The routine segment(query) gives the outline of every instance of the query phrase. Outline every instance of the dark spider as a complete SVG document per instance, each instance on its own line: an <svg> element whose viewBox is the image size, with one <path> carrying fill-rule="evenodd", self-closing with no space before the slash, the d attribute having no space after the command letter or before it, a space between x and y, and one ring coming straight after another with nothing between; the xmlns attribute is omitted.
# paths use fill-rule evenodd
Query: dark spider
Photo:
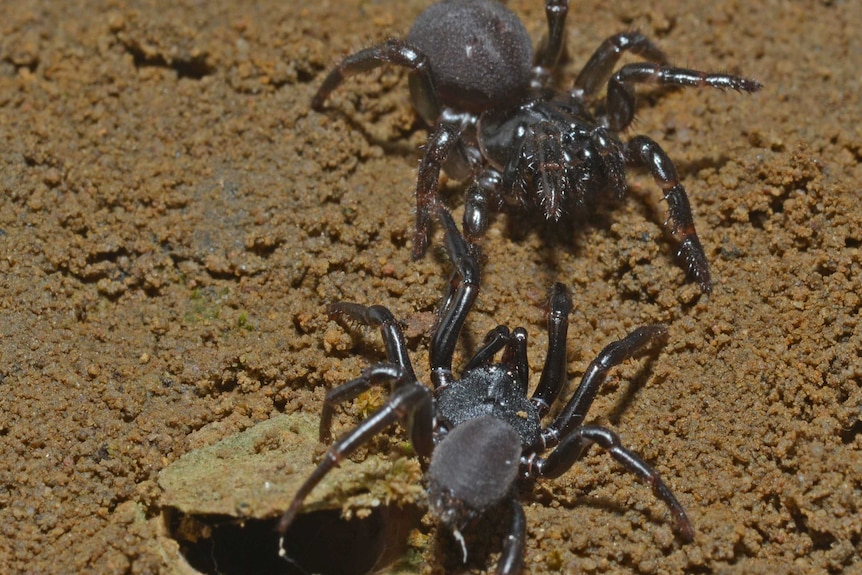
<svg viewBox="0 0 862 575"><path fill-rule="evenodd" d="M545 0L549 31L543 48L534 55L529 37L517 16L494 0L452 0L435 3L419 15L405 40L393 39L346 57L326 78L311 102L314 109L321 110L328 95L348 77L389 63L410 69L410 92L418 114L432 127L420 166L416 192L417 206L413 258L422 257L428 245L433 205L437 202L440 169L456 180L472 179L465 202L464 233L472 243L486 232L490 208L539 209L549 221L581 212L602 196L622 198L626 191L626 166L647 167L668 201L670 229L679 241L678 255L705 293L712 289L707 259L694 227L689 201L672 161L655 141L639 134L624 142L618 135L631 124L635 110L634 84L642 83L676 86L714 87L754 93L762 84L736 75L716 74L669 66L665 55L649 39L637 32L620 33L605 40L588 61L568 92L553 88L550 81L562 51L568 0ZM630 52L648 61L628 64L613 71L623 52ZM604 107L594 105L600 87L607 85Z"/></svg>
<svg viewBox="0 0 862 575"><path fill-rule="evenodd" d="M566 384L566 341L571 301L564 284L556 283L551 293L548 326L549 341L545 365L535 391L528 397L527 331L499 326L490 333L457 379L452 370L453 353L463 325L479 292L478 265L446 209L438 206L448 252L456 270L431 340L430 355L432 390L418 382L411 365L399 323L386 307L344 303L330 304L330 315L381 328L388 361L367 367L361 376L327 392L320 423L320 441L329 442L332 416L336 405L355 398L374 385L391 384L392 390L385 404L331 446L320 464L299 489L277 527L283 537L311 490L343 459L396 421L406 429L415 452L428 463L426 477L430 512L456 536L466 559L467 553L462 531L489 511L505 505L510 516L509 534L504 541L496 573L506 575L518 573L523 565L526 531L524 511L517 499L520 484L544 477L560 477L595 444L651 486L655 495L669 507L678 533L686 541L693 540L693 529L684 509L656 471L637 454L623 447L618 436L607 428L582 423L609 369L667 337L664 325L643 326L605 347L588 368L572 398L549 425L542 427L542 421ZM502 350L502 360L496 364L492 358Z"/></svg>

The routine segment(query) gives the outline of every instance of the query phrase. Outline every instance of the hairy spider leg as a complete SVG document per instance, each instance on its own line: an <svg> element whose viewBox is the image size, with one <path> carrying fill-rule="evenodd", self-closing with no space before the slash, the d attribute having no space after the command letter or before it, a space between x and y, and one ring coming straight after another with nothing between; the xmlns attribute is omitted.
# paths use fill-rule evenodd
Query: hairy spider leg
<svg viewBox="0 0 862 575"><path fill-rule="evenodd" d="M416 190L416 223L412 253L413 260L420 259L426 251L429 243L431 230L431 219L434 208L439 205L438 198L438 192L440 173L444 163L453 149L459 145L461 130L460 126L442 120L433 129L430 134L419 166Z"/></svg>
<svg viewBox="0 0 862 575"><path fill-rule="evenodd" d="M390 64L409 69L416 80L417 94L437 116L440 108L435 84L427 57L408 43L398 39L389 39L383 43L360 51L347 57L329 73L314 96L311 105L314 110L321 110L326 99L345 79L356 74L370 71L382 66Z"/></svg>
<svg viewBox="0 0 862 575"><path fill-rule="evenodd" d="M628 127L634 116L635 108L634 85L638 83L650 83L662 86L698 87L710 87L724 90L729 89L750 93L755 92L763 86L759 82L735 75L709 73L701 71L675 67L657 63L633 63L622 66L608 81L606 98L609 127L618 133Z"/></svg>
<svg viewBox="0 0 862 575"><path fill-rule="evenodd" d="M452 361L457 341L467 316L475 301L479 288L479 267L466 242L457 229L450 213L443 206L437 206L437 213L445 233L445 245L450 258L455 268L455 273L450 286L450 291L438 317L438 326L430 342L431 379L435 389L452 381Z"/></svg>
<svg viewBox="0 0 862 575"><path fill-rule="evenodd" d="M338 302L327 305L327 312L332 319L343 317L349 321L353 321L365 326L378 327L385 345L387 358L389 362L397 364L405 370L406 379L411 380L416 379L410 360L400 322L394 316L388 308L378 305L366 306L358 303L342 302Z"/></svg>
<svg viewBox="0 0 862 575"><path fill-rule="evenodd" d="M358 52L347 57L329 73L312 99L312 109L320 111L331 93L348 77L386 65L395 65L409 69L411 73L411 91L415 90L414 103L419 109L420 116L427 118L438 118L441 109L437 90L427 56L405 41L398 39L390 39L383 43ZM432 208L437 201L438 181L441 168L452 147L457 144L460 133L460 127L441 122L432 131L420 166L416 192L417 211L413 250L413 259L419 259L424 255L429 242Z"/></svg>
<svg viewBox="0 0 862 575"><path fill-rule="evenodd" d="M385 344L388 362L397 365L402 371L403 377L393 383L414 382L416 378L408 353L400 324L388 309L380 305L368 306L346 302L337 302L327 306L327 312L333 319L342 317L366 326L379 327ZM319 441L326 444L331 441L331 423L336 405L354 399L369 389L375 383L366 378L358 378L328 391L325 398L320 422Z"/></svg>
<svg viewBox="0 0 862 575"><path fill-rule="evenodd" d="M548 319L548 347L545 362L539 382L531 398L532 402L538 410L540 418L545 416L565 385L566 379L568 318L572 308L572 301L565 286L558 282L553 285L550 297Z"/></svg>
<svg viewBox="0 0 862 575"><path fill-rule="evenodd" d="M647 167L664 194L663 198L668 204L668 217L665 226L670 222L670 230L679 241L677 256L683 259L689 274L696 280L703 291L707 293L711 292L711 278L708 262L702 245L697 234L687 194L679 180L675 166L670 158L657 142L646 136L635 136L627 143L626 158L631 165Z"/></svg>
<svg viewBox="0 0 862 575"><path fill-rule="evenodd" d="M763 86L758 82L735 75L711 73L669 66L663 52L641 33L627 32L610 37L601 44L584 67L574 83L576 93L588 98L594 95L603 84L607 81L606 114L609 128L618 133L631 125L635 112L634 86L638 83L651 83L665 86L710 87L748 92L755 92ZM682 242L678 253L685 261L689 272L705 292L711 291L711 281L706 257L696 233L687 196L677 177L671 161L657 144L645 137L635 137L630 144L628 156L637 164L647 165L663 189L669 204L673 231ZM612 73L622 53L628 51L651 61L624 65L616 73Z"/></svg>
<svg viewBox="0 0 862 575"><path fill-rule="evenodd" d="M611 135L608 129L602 126L598 126L591 131L591 140L602 160L600 164L604 166L604 171L608 186L614 192L616 200L622 200L628 189L625 168L625 159L622 146L619 140Z"/></svg>
<svg viewBox="0 0 862 575"><path fill-rule="evenodd" d="M431 392L424 386L415 381L404 380L405 375L401 367L391 364L377 364L365 369L357 380L367 380L371 386L395 381L394 389L383 406L374 411L369 417L331 446L318 466L300 487L288 508L280 518L277 529L282 538L302 507L304 500L321 480L345 458L350 456L355 450L395 422L400 422L407 430L412 444L416 452L423 457L429 457L433 448L433 403ZM282 555L284 550L280 542ZM353 382L344 385L350 386Z"/></svg>
<svg viewBox="0 0 862 575"><path fill-rule="evenodd" d="M636 453L623 446L618 435L612 431L603 427L590 425L575 428L565 436L559 446L546 458L538 458L531 463L530 474L535 477L555 478L561 475L586 454L590 446L595 444L608 453L628 471L634 474L650 486L655 496L667 506L673 518L676 531L684 541L689 542L694 539L694 529L682 505L662 479L659 473L647 463Z"/></svg>
<svg viewBox="0 0 862 575"><path fill-rule="evenodd" d="M592 444L596 444L608 453L628 471L636 475L648 484L657 498L664 502L673 516L676 530L685 541L692 541L694 534L693 527L682 506L655 470L636 453L622 446L620 439L613 431L597 426L580 426L583 421L610 369L635 355L653 342L665 340L667 333L666 326L657 324L638 328L622 339L608 344L591 363L584 375L576 392L557 418L541 435L545 448L557 446L547 457L526 458L523 462L528 476L552 478L558 477L567 471L584 456ZM558 289L555 285L555 296Z"/></svg>

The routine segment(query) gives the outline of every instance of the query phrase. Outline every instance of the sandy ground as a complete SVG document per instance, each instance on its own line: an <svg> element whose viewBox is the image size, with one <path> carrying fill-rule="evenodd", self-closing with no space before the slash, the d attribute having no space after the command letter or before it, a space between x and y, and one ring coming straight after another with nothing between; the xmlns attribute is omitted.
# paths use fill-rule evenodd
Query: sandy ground
<svg viewBox="0 0 862 575"><path fill-rule="evenodd" d="M438 247L422 261L411 262L412 188L424 132L411 111L404 74L390 70L346 83L322 114L309 111L309 99L332 62L347 52L405 31L428 1L171 2L75 0L68 2L4 2L0 10L0 561L8 573L169 573L157 536L160 512L159 472L182 455L285 412L318 412L323 393L383 356L377 333L349 334L325 317L325 303L340 300L387 304L405 323L415 366L427 373L427 330L450 269ZM708 298L684 278L661 226L665 210L650 177L632 174L630 199L564 241L555 242L505 216L496 218L486 240L483 288L459 360L497 323L527 326L534 378L544 360L544 306L551 281L564 281L573 292L568 375L575 381L602 346L642 323L668 322L671 339L660 354L615 369L590 415L611 427L659 470L687 508L698 532L690 545L674 538L665 508L607 456L596 451L559 480L543 482L523 499L528 521L527 565L529 573L859 573L862 527L862 375L859 280L862 237L862 135L860 124L862 4L854 1L661 0L652 2L574 1L567 31L569 58L562 75L571 78L604 36L635 27L655 38L677 64L744 73L765 83L754 97L715 91L645 91L633 133L646 133L661 143L679 166L716 281ZM425 552L426 572L458 569L458 548L442 535ZM537 41L545 27L542 1L511 2ZM494 544L467 566L475 573L496 561ZM453 182L446 200L459 215L464 192ZM356 421L356 409L339 417L341 432Z"/></svg>

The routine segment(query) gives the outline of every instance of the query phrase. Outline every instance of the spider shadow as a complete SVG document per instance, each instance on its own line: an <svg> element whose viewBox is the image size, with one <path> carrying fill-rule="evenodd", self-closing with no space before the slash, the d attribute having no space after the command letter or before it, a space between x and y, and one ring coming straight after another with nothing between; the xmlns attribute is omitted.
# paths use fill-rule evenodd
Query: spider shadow
<svg viewBox="0 0 862 575"><path fill-rule="evenodd" d="M430 132L429 128L425 125L419 116L415 114L409 129L399 132L398 138L390 139L384 138L368 129L369 122L361 120L356 117L360 110L351 111L342 107L327 107L325 112L332 117L340 119L346 123L350 130L361 134L369 145L381 147L386 156L395 156L410 160L416 166L421 158L421 150L410 142L412 136L418 131Z"/></svg>
<svg viewBox="0 0 862 575"><path fill-rule="evenodd" d="M629 408L640 391L650 380L654 384L662 382L653 377L654 371L654 363L661 351L661 346L656 346L645 354L647 359L636 372L632 378L628 379L622 394L618 398L610 412L607 416L608 421L614 426L618 426L625 411Z"/></svg>
<svg viewBox="0 0 862 575"><path fill-rule="evenodd" d="M680 162L674 162L679 174L682 179L688 176L694 178L701 170L710 169L718 171L733 161L738 161L739 157L735 160L730 156L725 151L714 156L703 156L688 161Z"/></svg>
<svg viewBox="0 0 862 575"><path fill-rule="evenodd" d="M551 222L541 213L536 210L522 211L505 210L501 212L504 220L505 235L508 240L522 244L532 235L538 236L541 247L541 257L544 265L541 272L548 276L543 283L550 285L559 275L561 253L569 253L573 259L583 257L589 249L585 243L585 237L591 229L609 230L614 221L614 212L625 200L606 199L594 206L590 206L582 213L565 214L558 222Z"/></svg>
<svg viewBox="0 0 862 575"><path fill-rule="evenodd" d="M660 511L657 512L650 508L645 506L641 509L626 505L618 500L604 496L593 496L587 494L581 495L569 500L556 499L559 503L560 509L569 510L584 507L605 513L612 513L624 518L626 513L633 512L637 513L644 517L644 521L649 523L658 528L668 524L668 518ZM641 487L646 487L635 479L632 482ZM575 526L572 521L573 529L583 528L580 526Z"/></svg>

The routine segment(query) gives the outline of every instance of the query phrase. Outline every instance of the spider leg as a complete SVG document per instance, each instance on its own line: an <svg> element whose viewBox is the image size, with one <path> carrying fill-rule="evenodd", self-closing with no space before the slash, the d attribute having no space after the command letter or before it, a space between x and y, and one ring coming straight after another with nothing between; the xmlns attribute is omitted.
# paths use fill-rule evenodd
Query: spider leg
<svg viewBox="0 0 862 575"><path fill-rule="evenodd" d="M490 364L495 354L502 349L505 349L501 362L505 366L513 373L516 380L525 394L529 383L529 366L527 356L527 331L523 328L517 328L510 333L507 326L499 325L485 336L482 347L477 351L464 368L464 372Z"/></svg>
<svg viewBox="0 0 862 575"><path fill-rule="evenodd" d="M396 364L404 370L406 379L412 380L416 379L410 360L401 326L387 307L377 305L371 306L365 306L361 304L345 302L337 302L327 305L327 312L331 318L345 317L362 325L380 328L381 333L385 346L388 361Z"/></svg>
<svg viewBox="0 0 862 575"><path fill-rule="evenodd" d="M568 11L568 0L547 0L545 9L548 26L548 32L541 49L537 51L533 73L533 83L535 87L544 86L558 62L562 51L564 41L565 23Z"/></svg>
<svg viewBox="0 0 862 575"><path fill-rule="evenodd" d="M473 243L477 242L484 236L489 224L489 204L488 195L489 191L485 189L475 180L468 188L466 198L462 225L464 234L469 242Z"/></svg>
<svg viewBox="0 0 862 575"><path fill-rule="evenodd" d="M354 399L369 389L377 383L366 377L361 377L345 383L328 391L325 397L320 419L318 441L323 444L329 444L332 438L331 431L332 421L335 405Z"/></svg>
<svg viewBox="0 0 862 575"><path fill-rule="evenodd" d="M519 502L514 497L511 501L511 522L510 531L503 543L499 561L496 571L496 575L516 575L522 572L526 542L526 520L523 509Z"/></svg>
<svg viewBox="0 0 862 575"><path fill-rule="evenodd" d="M438 206L437 211L441 223L444 228L446 249L460 279L457 283L457 288L454 294L449 297L440 311L439 322L430 342L431 379L435 389L442 385L448 385L452 380L452 361L457 340L467 316L478 294L479 284L479 267L465 240L457 229L450 213L443 206Z"/></svg>
<svg viewBox="0 0 862 575"><path fill-rule="evenodd" d="M490 364L493 359L494 355L506 346L511 338L510 332L507 326L500 325L487 333L480 348L465 366L463 370L465 372L475 369L481 366Z"/></svg>
<svg viewBox="0 0 862 575"><path fill-rule="evenodd" d="M347 57L329 73L312 99L311 107L315 110L321 110L326 99L346 78L359 73L367 72L384 65L390 64L408 68L417 80L410 85L416 92L416 102L424 105L428 110L421 110L422 114L429 113L432 118L437 116L440 109L435 85L427 56L403 40L391 39L383 43L358 52Z"/></svg>
<svg viewBox="0 0 862 575"><path fill-rule="evenodd" d="M430 237L432 211L438 203L438 190L440 174L443 165L451 150L459 144L461 130L458 126L445 122L440 122L434 128L429 136L424 155L420 163L416 191L416 221L412 256L414 260L422 257L427 249Z"/></svg>
<svg viewBox="0 0 862 575"><path fill-rule="evenodd" d="M332 445L319 465L298 489L289 507L280 518L277 530L283 536L293 521L302 506L304 500L321 480L345 458L349 456L372 437L397 421L402 423L407 429L414 448L419 455L429 456L433 448L432 434L433 430L433 404L430 391L419 383L404 381L404 385L397 385L385 404L376 410L355 428ZM389 380L403 381L404 374L398 367L390 364L378 364L365 370L358 380L366 379L373 383Z"/></svg>
<svg viewBox="0 0 862 575"><path fill-rule="evenodd" d="M711 292L711 279L707 259L697 234L687 194L679 179L673 162L656 142L645 136L637 136L628 141L626 159L631 164L644 166L649 170L664 193L663 197L668 203L670 230L676 236L680 243L677 255L685 261L687 271L699 284L703 292Z"/></svg>
<svg viewBox="0 0 862 575"><path fill-rule="evenodd" d="M624 32L610 37L603 41L590 58L579 74L574 83L575 88L583 93L583 96L588 98L594 95L602 85L608 81L615 66L624 52L631 52L653 62L665 63L667 59L663 52L645 36L637 32Z"/></svg>
<svg viewBox="0 0 862 575"><path fill-rule="evenodd" d="M529 471L532 476L555 478L567 471L573 464L584 456L592 444L596 444L608 453L628 471L636 475L650 486L655 496L669 508L675 524L675 529L684 541L689 542L695 537L693 527L683 507L662 479L658 472L647 463L636 453L622 446L619 436L611 430L597 426L584 426L573 429L547 458L538 458L532 462Z"/></svg>
<svg viewBox="0 0 862 575"><path fill-rule="evenodd" d="M386 345L388 361L401 370L403 377L395 380L396 383L417 381L411 364L400 325L389 310L382 306L372 306L368 307L354 303L340 302L327 305L327 311L331 317L345 317L364 325L379 327ZM335 406L339 404L356 398L377 383L366 377L360 377L328 391L325 398L319 426L319 441L327 445L331 440L331 424Z"/></svg>
<svg viewBox="0 0 862 575"><path fill-rule="evenodd" d="M700 87L711 87L724 90L729 89L750 93L759 90L762 86L759 82L738 76L726 74L717 74L653 63L632 63L624 66L611 77L607 86L607 112L610 129L618 132L624 130L633 120L635 108L634 83L652 83L665 86Z"/></svg>
<svg viewBox="0 0 862 575"><path fill-rule="evenodd" d="M505 366L512 372L522 391L526 395L529 383L529 368L527 356L527 333L524 328L520 327L513 330L510 338L505 347L501 362Z"/></svg>
<svg viewBox="0 0 862 575"><path fill-rule="evenodd" d="M566 383L566 360L568 319L572 306L572 301L565 286L560 283L555 283L551 292L548 319L548 349L540 380L531 398L538 410L540 418L545 416L553 403Z"/></svg>
<svg viewBox="0 0 862 575"><path fill-rule="evenodd" d="M667 335L667 328L660 324L639 327L622 339L608 344L590 364L585 372L575 393L551 425L541 433L545 449L556 445L581 425L610 369L632 357L654 342L664 340Z"/></svg>

